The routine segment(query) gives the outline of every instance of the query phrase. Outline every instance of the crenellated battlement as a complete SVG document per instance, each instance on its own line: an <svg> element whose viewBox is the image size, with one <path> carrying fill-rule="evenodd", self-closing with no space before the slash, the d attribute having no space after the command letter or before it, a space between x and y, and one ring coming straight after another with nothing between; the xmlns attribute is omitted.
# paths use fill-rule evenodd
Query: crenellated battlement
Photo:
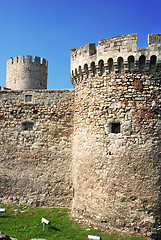
<svg viewBox="0 0 161 240"><path fill-rule="evenodd" d="M26 63L30 63L39 64L47 67L48 65L48 61L46 59L35 56L33 57L29 55L26 55L26 58L23 54L22 56L14 57L16 58L11 58L7 61L7 65L19 64Z"/></svg>
<svg viewBox="0 0 161 240"><path fill-rule="evenodd" d="M130 34L128 35L123 35L111 38L100 40L96 50L95 48L95 44L89 44L84 46L77 49L71 49L71 80L73 84L79 80L84 78L82 76L88 77L91 73L93 77L98 74L98 75L109 74L113 72L119 73L128 72L132 73L145 72L161 72L161 34L152 34L148 35L148 47L138 48L137 45L137 34Z"/></svg>

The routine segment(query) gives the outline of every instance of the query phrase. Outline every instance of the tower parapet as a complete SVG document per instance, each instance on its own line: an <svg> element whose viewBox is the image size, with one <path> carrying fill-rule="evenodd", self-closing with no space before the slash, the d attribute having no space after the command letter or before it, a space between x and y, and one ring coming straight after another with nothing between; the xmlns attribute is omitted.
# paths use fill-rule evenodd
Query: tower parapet
<svg viewBox="0 0 161 240"><path fill-rule="evenodd" d="M156 72L161 70L161 34L148 34L148 47L138 48L137 45L137 34L130 34L128 35L123 35L111 38L100 40L96 50L95 49L95 44L89 44L82 47L78 48L71 49L71 80L73 84L77 83L83 80L83 76L88 77L89 74L96 75L110 74L112 72L120 73L127 72L133 73L144 72Z"/></svg>
<svg viewBox="0 0 161 240"><path fill-rule="evenodd" d="M26 60L24 56L20 56L13 58L9 59L7 62L7 72L6 83L6 87L11 89L14 90L37 89L47 89L47 71L48 63L46 59L38 57L35 56L33 60L32 56L26 55Z"/></svg>

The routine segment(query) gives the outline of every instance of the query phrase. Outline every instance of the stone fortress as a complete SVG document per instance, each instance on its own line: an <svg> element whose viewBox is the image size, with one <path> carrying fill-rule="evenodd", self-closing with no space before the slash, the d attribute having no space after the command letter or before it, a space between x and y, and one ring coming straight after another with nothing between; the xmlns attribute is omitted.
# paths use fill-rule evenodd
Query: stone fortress
<svg viewBox="0 0 161 240"><path fill-rule="evenodd" d="M148 47L142 48L137 48L137 33L100 40L96 50L95 44L89 44L77 49L71 49L71 80L75 89L67 90L47 90L47 60L35 57L33 61L31 56L13 58L7 61L7 71L6 88L2 88L0 94L0 203L7 204L21 204L35 206L63 206L72 208L72 215L85 221L104 226L110 229L118 229L126 232L143 234L157 239L161 238L161 171L160 156L161 146L160 142L161 110L160 86L161 78L161 34L149 34L148 39Z"/></svg>

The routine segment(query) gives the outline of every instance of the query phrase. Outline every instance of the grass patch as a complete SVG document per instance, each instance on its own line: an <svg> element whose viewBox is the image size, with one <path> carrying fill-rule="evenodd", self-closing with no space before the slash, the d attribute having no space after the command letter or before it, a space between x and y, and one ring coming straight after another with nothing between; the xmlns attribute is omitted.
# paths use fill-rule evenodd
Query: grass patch
<svg viewBox="0 0 161 240"><path fill-rule="evenodd" d="M138 237L134 236L121 236L117 234L110 233L104 232L100 230L96 230L91 228L87 231L86 229L90 227L83 227L73 221L71 221L69 217L70 213L70 209L60 208L34 208L19 206L7 206L1 205L1 208L6 208L6 213L0 213L0 231L10 236L19 240L29 240L33 238L43 238L49 240L68 240L87 240L89 235L100 236L102 240L145 240L145 238ZM51 222L51 225L46 225L43 232L43 227L41 221L42 216L47 219ZM18 209L18 214L15 213L14 209Z"/></svg>

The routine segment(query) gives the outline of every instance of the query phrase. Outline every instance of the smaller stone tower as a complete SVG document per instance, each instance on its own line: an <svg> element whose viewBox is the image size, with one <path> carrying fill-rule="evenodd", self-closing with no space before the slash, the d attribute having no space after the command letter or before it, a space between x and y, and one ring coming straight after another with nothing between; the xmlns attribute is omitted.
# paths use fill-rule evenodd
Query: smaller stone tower
<svg viewBox="0 0 161 240"><path fill-rule="evenodd" d="M13 58L7 61L7 70L6 83L6 87L11 89L14 90L37 89L47 89L47 73L48 61L43 58L38 57L34 57L34 60L32 60L32 56L27 55L25 60L24 56L21 56Z"/></svg>

